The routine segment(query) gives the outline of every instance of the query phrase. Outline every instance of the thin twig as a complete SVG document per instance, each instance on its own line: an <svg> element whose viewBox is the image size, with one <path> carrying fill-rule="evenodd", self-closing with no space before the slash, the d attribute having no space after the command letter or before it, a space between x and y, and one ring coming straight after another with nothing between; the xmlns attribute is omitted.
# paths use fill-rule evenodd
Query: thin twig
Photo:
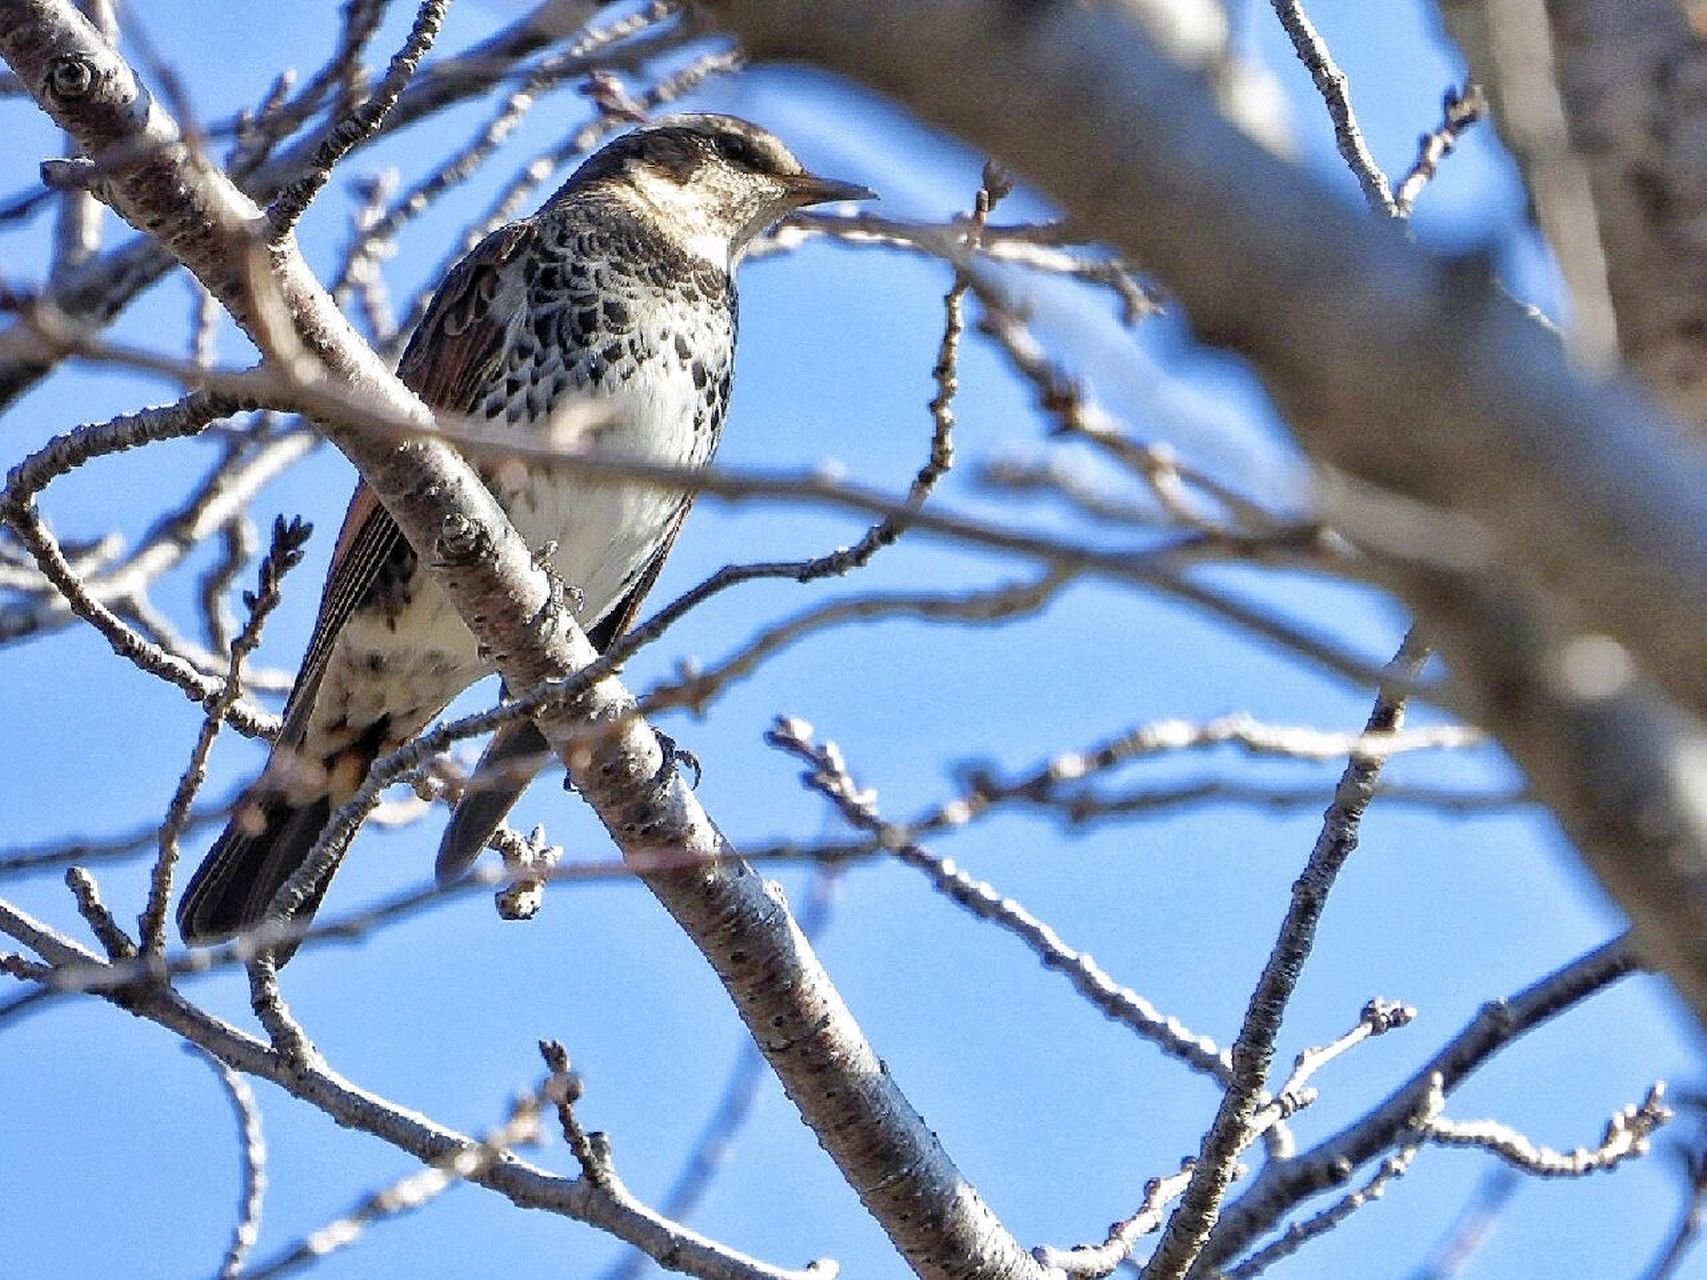
<svg viewBox="0 0 1707 1280"><path fill-rule="evenodd" d="M1442 122L1434 131L1421 135L1417 159L1399 185L1393 201L1397 217L1409 218L1423 190L1434 178L1442 161L1450 154L1463 134L1487 113L1487 102L1480 85L1470 83L1461 91L1449 88L1444 97Z"/></svg>
<svg viewBox="0 0 1707 1280"><path fill-rule="evenodd" d="M138 953L136 942L126 934L102 899L95 879L82 867L73 866L66 871L65 882L72 893L79 912L103 947L109 961L122 962L137 959Z"/></svg>
<svg viewBox="0 0 1707 1280"><path fill-rule="evenodd" d="M936 390L928 406L933 426L929 456L912 481L903 504L908 509L920 508L954 463L954 400L959 388L958 375L960 346L965 324L965 298L971 283L967 272L956 266L953 281L943 300L944 325L932 373ZM855 545L839 551L808 571L814 577L825 574L839 575L866 565L879 550L893 544L908 528L904 515L889 515L867 530ZM976 252L993 207L1013 189L1013 180L991 161L986 163L964 235L967 253ZM804 573L796 581L809 580Z"/></svg>
<svg viewBox="0 0 1707 1280"><path fill-rule="evenodd" d="M1392 218L1400 215L1387 179L1369 151L1350 102L1347 79L1334 60L1324 41L1304 11L1301 0L1270 0L1300 60L1308 70L1332 120L1338 150L1356 180L1372 212Z"/></svg>
<svg viewBox="0 0 1707 1280"><path fill-rule="evenodd" d="M1645 1156L1651 1148L1650 1135L1672 1119L1674 1114L1664 1100L1664 1083L1655 1083L1641 1103L1627 1105L1612 1116L1599 1143L1593 1148L1579 1147L1570 1152L1560 1152L1538 1144L1508 1124L1490 1120L1466 1122L1448 1120L1441 1113L1445 1104L1444 1090L1438 1082L1429 1091L1424 1115L1415 1126L1430 1144L1473 1147L1491 1153L1516 1170L1538 1177L1577 1177L1611 1169L1629 1159Z"/></svg>
<svg viewBox="0 0 1707 1280"><path fill-rule="evenodd" d="M1272 1097L1266 1095L1245 1132L1241 1149L1282 1132L1286 1120L1317 1101L1317 1091L1307 1083L1317 1071L1356 1045L1368 1039L1409 1024L1416 1011L1390 1001L1372 1000L1366 1004L1352 1030L1326 1045L1301 1051L1287 1080ZM1176 1174L1147 1183L1143 1202L1131 1216L1113 1223L1104 1241L1063 1249L1042 1245L1032 1251L1039 1262L1085 1280L1100 1280L1128 1261L1139 1239L1164 1225L1163 1207L1188 1189L1197 1160L1187 1157ZM1220 1078L1229 1079L1230 1068Z"/></svg>
<svg viewBox="0 0 1707 1280"><path fill-rule="evenodd" d="M242 668L245 660L259 644L264 623L282 599L280 587L284 575L300 563L311 528L298 519L287 522L280 516L273 526L270 549L259 567L257 592L244 595L250 618L231 646L224 687L209 704L188 764L180 779L160 829L159 854L152 873L147 904L138 924L146 956L163 957L166 943L166 919L171 895L173 874L179 855L179 839L205 777L208 755L227 713L243 693Z"/></svg>
<svg viewBox="0 0 1707 1280"><path fill-rule="evenodd" d="M309 170L279 193L269 206L266 215L274 238L281 237L291 230L329 178L333 169L352 149L375 136L414 76L421 60L435 41L451 0L422 0L410 31L373 94L346 115L322 141Z"/></svg>
<svg viewBox="0 0 1707 1280"><path fill-rule="evenodd" d="M1294 1157L1270 1162L1247 1191L1223 1212L1215 1232L1198 1265L1199 1272L1227 1264L1310 1196L1345 1185L1358 1167L1413 1137L1413 1127L1437 1085L1449 1093L1488 1060L1538 1026L1640 968L1632 937L1626 934L1566 964L1508 999L1490 1002L1422 1068L1385 1099L1336 1134Z"/></svg>
<svg viewBox="0 0 1707 1280"><path fill-rule="evenodd" d="M1337 1227L1358 1210L1381 1199L1389 1186L1407 1173L1421 1145L1411 1142L1384 1160L1375 1175L1363 1186L1349 1193L1324 1210L1291 1227L1279 1238L1224 1274L1224 1280L1253 1280L1274 1263L1294 1254L1304 1245Z"/></svg>
<svg viewBox="0 0 1707 1280"><path fill-rule="evenodd" d="M1093 1007L1156 1045L1163 1053L1210 1077L1222 1080L1229 1069L1214 1041L1192 1032L1173 1017L1162 1014L1139 994L1115 982L1091 957L1068 946L1053 929L1015 901L969 875L950 860L935 856L902 830L885 824L875 805L875 792L857 786L834 742L816 743L812 726L797 718L780 717L766 733L766 742L809 764L802 780L808 788L826 797L849 824L876 837L885 850L904 864L924 873L936 888L957 905L1016 936L1039 956L1046 967L1062 974Z"/></svg>
<svg viewBox="0 0 1707 1280"><path fill-rule="evenodd" d="M1291 901L1272 952L1256 984L1232 1052L1233 1078L1205 1138L1192 1180L1143 1273L1146 1280L1180 1280L1195 1263L1215 1223L1238 1156L1257 1111L1284 1011L1314 942L1316 928L1337 875L1356 846L1361 819L1385 760L1380 753L1354 753L1349 760L1306 866L1293 887ZM1392 733L1402 727L1407 690L1420 675L1430 653L1414 632L1406 636L1389 668L1366 725L1367 733Z"/></svg>
<svg viewBox="0 0 1707 1280"><path fill-rule="evenodd" d="M267 1152L258 1102L248 1081L205 1049L196 1046L196 1055L214 1071L225 1091L236 1119L242 1170L237 1220L219 1273L220 1280L234 1280L244 1274L244 1263L259 1236L266 1185Z"/></svg>
<svg viewBox="0 0 1707 1280"><path fill-rule="evenodd" d="M555 1107L564 1138L587 1180L602 1190L610 1190L615 1184L615 1176L604 1134L586 1132L574 1113L574 1105L580 1099L584 1087L580 1076L572 1071L566 1049L559 1041L541 1040L538 1048L550 1073L541 1095Z"/></svg>
<svg viewBox="0 0 1707 1280"><path fill-rule="evenodd" d="M1098 1277L1110 1274L1129 1258L1137 1240L1161 1228L1169 1204L1183 1193L1190 1180L1194 1162L1187 1158L1176 1173L1147 1181L1139 1208L1130 1216L1112 1223L1104 1241L1061 1249L1045 1245L1034 1248L1033 1255L1044 1266L1073 1277Z"/></svg>

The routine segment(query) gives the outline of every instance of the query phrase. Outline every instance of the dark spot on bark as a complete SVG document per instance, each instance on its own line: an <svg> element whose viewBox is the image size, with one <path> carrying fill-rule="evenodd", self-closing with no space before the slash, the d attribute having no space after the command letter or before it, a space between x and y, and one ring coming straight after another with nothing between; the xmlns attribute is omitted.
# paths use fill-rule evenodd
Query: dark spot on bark
<svg viewBox="0 0 1707 1280"><path fill-rule="evenodd" d="M46 88L51 96L62 101L76 100L88 94L98 79L97 69L89 59L74 55L64 55L53 60L49 67L46 78Z"/></svg>

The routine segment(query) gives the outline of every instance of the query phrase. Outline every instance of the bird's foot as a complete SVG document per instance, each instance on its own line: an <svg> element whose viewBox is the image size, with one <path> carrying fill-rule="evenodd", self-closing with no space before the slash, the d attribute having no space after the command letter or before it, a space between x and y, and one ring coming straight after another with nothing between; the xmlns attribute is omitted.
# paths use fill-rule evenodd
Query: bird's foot
<svg viewBox="0 0 1707 1280"><path fill-rule="evenodd" d="M580 614L584 607L584 595L580 588L564 581L554 566L559 544L554 540L548 540L535 550L532 557L532 565L547 577L549 594L546 612L553 613L567 604L573 613Z"/></svg>
<svg viewBox="0 0 1707 1280"><path fill-rule="evenodd" d="M691 789L696 791L703 777L703 768L696 754L680 745L669 735L653 729L662 751L662 761L650 782L662 791L677 768L692 772ZM562 785L565 792L574 793L579 791L572 774L565 772Z"/></svg>
<svg viewBox="0 0 1707 1280"><path fill-rule="evenodd" d="M679 767L691 770L693 778L689 788L696 791L703 777L702 764L693 752L681 746L669 734L653 729L663 752L663 761L655 780L661 784L666 781L671 771Z"/></svg>

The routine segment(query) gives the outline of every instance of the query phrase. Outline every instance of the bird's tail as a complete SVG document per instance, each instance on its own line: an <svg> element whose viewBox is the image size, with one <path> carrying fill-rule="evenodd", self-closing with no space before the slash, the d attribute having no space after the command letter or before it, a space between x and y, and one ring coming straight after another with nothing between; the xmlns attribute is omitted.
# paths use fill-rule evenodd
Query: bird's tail
<svg viewBox="0 0 1707 1280"><path fill-rule="evenodd" d="M222 941L262 923L274 895L306 860L331 812L331 795L326 794L297 805L278 795L249 799L226 827L188 883L176 914L184 942L197 946ZM326 876L293 917L305 925L318 906L330 878ZM295 950L294 942L277 947L275 957L280 964Z"/></svg>
<svg viewBox="0 0 1707 1280"><path fill-rule="evenodd" d="M458 803L442 837L435 868L437 882L444 887L460 879L477 858L522 793L550 756L549 743L531 720L519 720L501 727L483 754L469 786Z"/></svg>
<svg viewBox="0 0 1707 1280"><path fill-rule="evenodd" d="M245 798L186 886L176 916L185 943L201 946L226 940L266 921L268 908L278 891L307 860L336 804L352 792L379 754L389 726L383 718L356 742L325 760L321 789L304 796L279 784L279 755L291 751L283 735L267 770ZM307 926L319 906L336 866L325 874L290 918L298 928ZM294 952L298 941L290 940L274 946L275 961L282 966Z"/></svg>

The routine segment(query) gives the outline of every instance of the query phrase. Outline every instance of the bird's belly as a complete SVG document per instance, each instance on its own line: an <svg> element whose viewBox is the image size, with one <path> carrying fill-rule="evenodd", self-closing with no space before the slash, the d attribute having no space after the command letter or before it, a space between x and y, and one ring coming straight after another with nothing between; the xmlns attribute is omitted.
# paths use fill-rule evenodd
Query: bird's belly
<svg viewBox="0 0 1707 1280"><path fill-rule="evenodd" d="M555 543L551 566L563 585L578 596L580 624L589 629L606 616L631 590L658 551L688 496L678 487L597 475L578 468L545 466L536 469L501 468L495 488L524 541L537 551ZM697 467L708 461L717 439L702 407L703 397L684 370L679 375L630 380L609 394L590 397L594 406L611 409L614 419L594 431L582 447L595 458L678 467Z"/></svg>
<svg viewBox="0 0 1707 1280"><path fill-rule="evenodd" d="M425 572L417 571L411 582L409 599L390 612L362 608L351 613L329 658L315 704L316 751L323 756L348 745L382 719L389 719L384 750L419 732L453 697L492 669L479 656L476 642L445 594Z"/></svg>
<svg viewBox="0 0 1707 1280"><path fill-rule="evenodd" d="M322 753L345 747L381 718L388 716L387 747L422 730L458 693L493 670L449 600L427 572L419 569L410 578L407 597L389 610L355 609L342 630L316 698L313 735ZM577 619L584 629L592 629L632 590L658 552L688 497L678 488L592 475L583 470L543 463L531 452L486 468L489 482L526 544L537 553L554 545L550 565L578 610ZM677 467L704 465L715 448L720 417L688 366L677 365L630 378L589 399L613 411L612 419L575 444L597 456ZM584 387L566 395L589 395Z"/></svg>

